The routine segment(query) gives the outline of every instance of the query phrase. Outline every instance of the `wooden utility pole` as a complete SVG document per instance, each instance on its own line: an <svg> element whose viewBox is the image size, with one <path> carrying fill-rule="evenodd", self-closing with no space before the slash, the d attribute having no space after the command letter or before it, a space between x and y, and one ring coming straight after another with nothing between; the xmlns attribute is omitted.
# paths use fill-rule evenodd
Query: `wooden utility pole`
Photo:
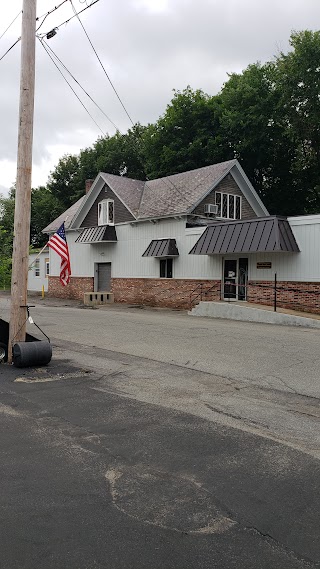
<svg viewBox="0 0 320 569"><path fill-rule="evenodd" d="M17 341L25 341L26 335L26 314L27 294L28 266L30 231L31 203L32 144L33 138L34 96L35 76L36 5L36 0L23 0L21 48L20 99L16 188L15 201L14 233L13 250L11 296L11 304L8 351L8 363L12 362L12 345Z"/></svg>

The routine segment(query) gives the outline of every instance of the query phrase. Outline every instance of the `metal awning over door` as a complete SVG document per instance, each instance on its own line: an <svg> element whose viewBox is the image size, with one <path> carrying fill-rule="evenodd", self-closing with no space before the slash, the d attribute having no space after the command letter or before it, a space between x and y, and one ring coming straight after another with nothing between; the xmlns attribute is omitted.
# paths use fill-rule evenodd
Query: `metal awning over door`
<svg viewBox="0 0 320 569"><path fill-rule="evenodd" d="M259 218L250 220L219 222L213 224L206 229L200 238L191 250L189 254L204 255L240 253L273 252L300 252L289 223L285 217L272 216L272 217Z"/></svg>

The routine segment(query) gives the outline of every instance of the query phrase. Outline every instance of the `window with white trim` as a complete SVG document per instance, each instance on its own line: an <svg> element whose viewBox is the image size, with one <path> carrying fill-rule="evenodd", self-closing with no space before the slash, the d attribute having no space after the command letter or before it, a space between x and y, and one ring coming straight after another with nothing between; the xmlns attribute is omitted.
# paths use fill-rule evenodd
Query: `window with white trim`
<svg viewBox="0 0 320 569"><path fill-rule="evenodd" d="M105 199L98 203L98 226L107 225L114 225L114 200Z"/></svg>
<svg viewBox="0 0 320 569"><path fill-rule="evenodd" d="M40 277L40 259L36 259L38 260L35 260L34 269L34 273L35 277Z"/></svg>
<svg viewBox="0 0 320 569"><path fill-rule="evenodd" d="M241 219L241 196L219 192L215 192L216 205L218 205L218 210L217 217L225 219Z"/></svg>
<svg viewBox="0 0 320 569"><path fill-rule="evenodd" d="M49 258L46 258L45 261L45 276L48 277L50 273L50 269Z"/></svg>

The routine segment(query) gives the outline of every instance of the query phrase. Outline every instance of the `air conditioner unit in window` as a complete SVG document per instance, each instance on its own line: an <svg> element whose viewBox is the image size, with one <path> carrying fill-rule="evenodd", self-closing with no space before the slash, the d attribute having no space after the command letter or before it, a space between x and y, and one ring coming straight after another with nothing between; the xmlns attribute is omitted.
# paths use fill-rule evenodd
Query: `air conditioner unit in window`
<svg viewBox="0 0 320 569"><path fill-rule="evenodd" d="M214 216L217 215L218 211L218 205L214 204L204 204L204 214L206 215L210 215Z"/></svg>

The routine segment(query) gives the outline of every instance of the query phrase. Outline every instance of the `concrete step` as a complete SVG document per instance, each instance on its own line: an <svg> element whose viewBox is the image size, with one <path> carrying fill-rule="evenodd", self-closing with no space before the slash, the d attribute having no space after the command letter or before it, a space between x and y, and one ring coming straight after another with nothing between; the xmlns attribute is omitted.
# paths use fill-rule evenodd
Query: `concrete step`
<svg viewBox="0 0 320 569"><path fill-rule="evenodd" d="M194 316L227 319L251 322L255 322L293 326L300 326L312 328L320 328L320 319L310 317L309 313L307 317L295 315L291 312L290 314L282 312L274 312L266 307L262 308L243 305L236 303L206 301L202 301L191 310L188 314Z"/></svg>

